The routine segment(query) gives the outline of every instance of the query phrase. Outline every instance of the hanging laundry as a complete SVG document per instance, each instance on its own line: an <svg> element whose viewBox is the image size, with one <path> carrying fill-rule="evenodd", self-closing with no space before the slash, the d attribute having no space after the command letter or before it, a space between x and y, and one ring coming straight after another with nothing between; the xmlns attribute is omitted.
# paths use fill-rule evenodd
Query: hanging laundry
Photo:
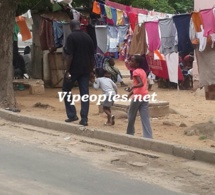
<svg viewBox="0 0 215 195"><path fill-rule="evenodd" d="M14 34L13 38L14 36L13 41L16 41L17 43L18 39L18 34L20 31L19 27L16 21L14 25L14 29L13 36Z"/></svg>
<svg viewBox="0 0 215 195"><path fill-rule="evenodd" d="M145 25L143 22L143 25L142 23L140 27L138 24L135 27L133 37L131 41L131 44L129 50L129 55L133 55L138 54L142 55L146 53L147 51L146 36L145 29Z"/></svg>
<svg viewBox="0 0 215 195"><path fill-rule="evenodd" d="M154 60L159 60L166 61L165 58L166 57L162 54L161 54L159 50L154 50Z"/></svg>
<svg viewBox="0 0 215 195"><path fill-rule="evenodd" d="M146 56L147 61L151 71L152 71L152 73L161 78L168 79L169 79L168 69L167 68L167 64L165 60L154 60L154 54L153 52L149 52ZM183 75L181 71L180 66L178 66L178 80L183 80Z"/></svg>
<svg viewBox="0 0 215 195"><path fill-rule="evenodd" d="M129 64L129 57L130 57L128 53L130 46L133 35L133 31L132 31L131 27L129 27L128 32L124 40L124 44L122 46L121 50L119 52L119 57L120 59L125 61L125 64L128 70L131 70L131 68Z"/></svg>
<svg viewBox="0 0 215 195"><path fill-rule="evenodd" d="M204 36L204 30L202 24L200 28L201 28L201 31L196 33L196 36L199 41L199 51L201 52L205 50L207 43L207 37Z"/></svg>
<svg viewBox="0 0 215 195"><path fill-rule="evenodd" d="M107 24L112 25L114 25L114 22L112 16L111 7L110 7L106 5L105 4L106 17L107 15L106 20Z"/></svg>
<svg viewBox="0 0 215 195"><path fill-rule="evenodd" d="M30 27L33 25L33 21L32 17L31 12L29 9L25 14L22 15L25 19L27 26Z"/></svg>
<svg viewBox="0 0 215 195"><path fill-rule="evenodd" d="M152 73L161 78L168 79L169 79L168 72L167 68L166 61L162 60L154 60L154 54L153 52L149 52L146 56L147 61L151 71L152 71Z"/></svg>
<svg viewBox="0 0 215 195"><path fill-rule="evenodd" d="M138 14L133 12L131 12L128 14L129 18L129 22L131 26L131 28L134 32L135 25L138 24Z"/></svg>
<svg viewBox="0 0 215 195"><path fill-rule="evenodd" d="M201 25L203 25L202 19L200 13L201 12L192 12L191 15L192 21L194 25L196 33L197 32L201 32Z"/></svg>
<svg viewBox="0 0 215 195"><path fill-rule="evenodd" d="M213 9L207 9L205 10L201 10L200 12L202 19L203 23L204 35L206 37L208 37L210 34L215 33L215 19L213 11Z"/></svg>
<svg viewBox="0 0 215 195"><path fill-rule="evenodd" d="M101 3L98 5L100 5L101 13L102 16L106 16L105 5Z"/></svg>
<svg viewBox="0 0 215 195"><path fill-rule="evenodd" d="M117 15L117 20L116 25L124 25L123 15L123 11L118 9L116 9Z"/></svg>
<svg viewBox="0 0 215 195"><path fill-rule="evenodd" d="M149 51L153 51L159 49L161 44L161 40L160 39L158 29L159 31L158 26L158 22L146 22L145 25L145 27L148 39L148 49Z"/></svg>
<svg viewBox="0 0 215 195"><path fill-rule="evenodd" d="M116 9L111 7L112 18L114 23L115 26L117 22L117 14Z"/></svg>
<svg viewBox="0 0 215 195"><path fill-rule="evenodd" d="M139 24L143 23L147 21L147 15L143 14L140 14L139 12L138 17L138 22Z"/></svg>
<svg viewBox="0 0 215 195"><path fill-rule="evenodd" d="M107 30L107 44L108 52L118 52L119 37L118 36L118 30L116 26L112 26L108 25Z"/></svg>
<svg viewBox="0 0 215 195"><path fill-rule="evenodd" d="M118 29L118 35L119 45L118 43L119 58L122 60L124 60L124 57L122 57L121 53L124 48L126 36L127 36L129 26L119 26L117 27Z"/></svg>
<svg viewBox="0 0 215 195"><path fill-rule="evenodd" d="M96 25L95 28L97 43L97 52L100 53L106 53L107 51L107 26L105 25Z"/></svg>
<svg viewBox="0 0 215 195"><path fill-rule="evenodd" d="M44 50L50 50L48 51L52 52L56 50L54 42L53 24L53 22L51 20L43 18L41 18L40 31L40 39L41 49Z"/></svg>
<svg viewBox="0 0 215 195"><path fill-rule="evenodd" d="M197 32L196 32L192 18L191 16L190 26L189 31L189 36L192 43L192 44L196 45L199 44L199 39L198 41L196 34L197 36Z"/></svg>
<svg viewBox="0 0 215 195"><path fill-rule="evenodd" d="M123 17L124 25L129 25L129 20L128 13L124 11L123 12Z"/></svg>
<svg viewBox="0 0 215 195"><path fill-rule="evenodd" d="M171 82L178 83L178 73L179 61L179 57L178 53L174 52L173 53L167 54L165 57L167 65L168 73L169 77L169 81Z"/></svg>
<svg viewBox="0 0 215 195"><path fill-rule="evenodd" d="M72 32L70 27L70 23L63 23L63 48L66 44L66 40L70 33Z"/></svg>
<svg viewBox="0 0 215 195"><path fill-rule="evenodd" d="M196 59L196 51L195 53L196 48L194 51L194 58L192 70L193 82L193 88L196 89L199 87L199 74L198 65ZM196 81L198 82L195 82Z"/></svg>
<svg viewBox="0 0 215 195"><path fill-rule="evenodd" d="M178 51L178 47L177 46L178 42L177 37L177 31L174 23L172 18L165 18L167 19L163 19L159 20L159 25L161 36L161 45L160 49L161 53L165 55L169 53L176 52Z"/></svg>
<svg viewBox="0 0 215 195"><path fill-rule="evenodd" d="M204 33L203 24L202 25L199 21L198 24L194 24L192 14L191 17L190 28L189 33L190 39L193 45L198 45L199 47L199 51L204 51L207 44L210 40L210 37L204 37ZM195 21L197 17L201 17L199 13L199 16L197 16L197 13L194 13L195 17L194 19ZM199 32L195 31L198 30ZM210 35L213 36L213 34ZM213 42L212 43L213 45Z"/></svg>
<svg viewBox="0 0 215 195"><path fill-rule="evenodd" d="M181 14L183 15L179 15L173 16L173 20L175 24L177 30L178 40L178 49L179 53L181 51L188 53L192 52L193 50L194 49L190 40L189 33L190 24L191 16L190 14Z"/></svg>
<svg viewBox="0 0 215 195"><path fill-rule="evenodd" d="M61 22L53 21L53 28L54 36L55 48L59 48L63 46L63 26Z"/></svg>
<svg viewBox="0 0 215 195"><path fill-rule="evenodd" d="M19 27L21 35L22 35L22 41L24 41L28 40L32 38L31 33L29 29L23 16L18 16L17 18L16 16L16 21Z"/></svg>
<svg viewBox="0 0 215 195"><path fill-rule="evenodd" d="M95 1L94 0L93 5L92 12L96 14L101 14L101 10L99 2Z"/></svg>
<svg viewBox="0 0 215 195"><path fill-rule="evenodd" d="M118 31L118 40L119 44L125 43L124 42L124 41L128 32L128 30L129 26L119 26L117 27Z"/></svg>
<svg viewBox="0 0 215 195"><path fill-rule="evenodd" d="M74 9L71 9L71 11L73 15L73 19L80 21L81 14L79 14L81 13Z"/></svg>

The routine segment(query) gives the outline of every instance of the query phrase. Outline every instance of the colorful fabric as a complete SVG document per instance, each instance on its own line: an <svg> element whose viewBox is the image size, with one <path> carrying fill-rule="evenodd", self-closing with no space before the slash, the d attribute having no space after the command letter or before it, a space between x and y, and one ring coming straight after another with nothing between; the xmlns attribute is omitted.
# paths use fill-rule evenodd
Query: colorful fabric
<svg viewBox="0 0 215 195"><path fill-rule="evenodd" d="M175 24L177 30L178 40L178 51L188 52L186 53L188 53L193 51L193 47L191 42L190 39L189 33L190 25L191 15L189 14L184 14L182 15L177 15L173 17L173 20Z"/></svg>
<svg viewBox="0 0 215 195"><path fill-rule="evenodd" d="M178 51L178 46L177 48L178 43L177 36L177 31L174 23L172 18L164 19L159 20L159 25L161 36L161 45L160 49L161 53L165 55L169 53L176 52Z"/></svg>
<svg viewBox="0 0 215 195"><path fill-rule="evenodd" d="M116 25L124 25L123 15L123 11L118 9L116 10L117 14L117 20Z"/></svg>
<svg viewBox="0 0 215 195"><path fill-rule="evenodd" d="M204 32L204 36L207 37L209 37L207 36L213 33L215 33L215 19L213 11L213 9L208 9L200 11L201 17L202 17Z"/></svg>
<svg viewBox="0 0 215 195"><path fill-rule="evenodd" d="M105 5L101 3L100 4L101 14L104 16L106 16Z"/></svg>
<svg viewBox="0 0 215 195"><path fill-rule="evenodd" d="M168 71L166 61L164 60L154 60L154 54L153 52L149 52L146 56L148 64L152 73L161 78L168 79L169 79ZM178 80L183 80L183 77L180 66L178 66Z"/></svg>
<svg viewBox="0 0 215 195"><path fill-rule="evenodd" d="M107 40L108 40L107 42L108 52L118 52L118 46L119 42L118 35L118 30L116 26L112 26L108 25L107 30Z"/></svg>
<svg viewBox="0 0 215 195"><path fill-rule="evenodd" d="M131 44L129 50L129 55L133 55L138 54L142 55L146 53L147 51L146 37L145 30L145 25L143 22L143 25L142 23L140 27L138 24L135 27L133 37L131 41Z"/></svg>
<svg viewBox="0 0 215 195"><path fill-rule="evenodd" d="M192 11L191 16L195 29L196 32L201 32L201 26L203 23L202 24L202 19L200 13L201 12L193 12Z"/></svg>
<svg viewBox="0 0 215 195"><path fill-rule="evenodd" d="M110 7L106 5L103 7L105 7L106 15L106 20L107 24L112 25L114 25L114 22L112 16L111 7Z"/></svg>
<svg viewBox="0 0 215 195"><path fill-rule="evenodd" d="M92 12L99 15L100 13L101 15L101 10L99 2L95 1L93 3L93 7Z"/></svg>
<svg viewBox="0 0 215 195"><path fill-rule="evenodd" d="M148 39L148 49L149 51L153 51L159 49L161 44L161 41L159 35L158 22L146 22L145 25L145 27Z"/></svg>
<svg viewBox="0 0 215 195"><path fill-rule="evenodd" d="M54 40L53 26L53 22L44 18L41 19L40 36L40 42L42 50L48 50L52 52L56 50Z"/></svg>
<svg viewBox="0 0 215 195"><path fill-rule="evenodd" d="M17 18L16 16L16 21L19 27L21 35L22 35L22 41L24 41L28 40L32 38L31 33L27 25L24 17L22 16L18 16Z"/></svg>
<svg viewBox="0 0 215 195"><path fill-rule="evenodd" d="M53 29L54 35L55 47L58 48L59 48L63 46L63 27L62 23L54 21L53 22Z"/></svg>
<svg viewBox="0 0 215 195"><path fill-rule="evenodd" d="M138 14L138 23L140 24L147 21L147 15L143 14Z"/></svg>
<svg viewBox="0 0 215 195"><path fill-rule="evenodd" d="M117 13L115 8L111 8L112 17L114 24L115 26L117 22Z"/></svg>
<svg viewBox="0 0 215 195"><path fill-rule="evenodd" d="M14 41L18 41L18 33L20 32L18 24L15 22L14 29Z"/></svg>
<svg viewBox="0 0 215 195"><path fill-rule="evenodd" d="M134 32L135 27L138 22L138 14L134 12L131 12L127 15L129 16L129 20L131 27L131 28Z"/></svg>

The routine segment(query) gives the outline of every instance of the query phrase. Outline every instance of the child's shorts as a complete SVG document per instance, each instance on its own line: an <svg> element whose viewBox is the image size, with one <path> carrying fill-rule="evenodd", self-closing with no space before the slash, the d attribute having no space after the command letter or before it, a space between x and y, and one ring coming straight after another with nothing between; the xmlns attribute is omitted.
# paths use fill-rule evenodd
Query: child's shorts
<svg viewBox="0 0 215 195"><path fill-rule="evenodd" d="M102 102L100 103L104 106L102 107L111 107L112 106L114 102L113 99L114 95L110 96L106 96L106 99Z"/></svg>

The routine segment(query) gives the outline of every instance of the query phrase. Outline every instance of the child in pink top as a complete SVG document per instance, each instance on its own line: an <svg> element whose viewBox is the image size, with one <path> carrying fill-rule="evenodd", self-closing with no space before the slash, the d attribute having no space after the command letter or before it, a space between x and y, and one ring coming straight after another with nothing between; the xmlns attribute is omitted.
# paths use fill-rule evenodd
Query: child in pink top
<svg viewBox="0 0 215 195"><path fill-rule="evenodd" d="M142 68L140 68L141 65L143 60L142 56L138 55L135 55L131 57L131 67L134 68L133 75L133 85L129 90L128 98L132 97L131 103L130 104L128 114L128 119L127 134L134 135L135 131L134 125L138 109L139 110L143 129L143 136L147 138L152 138L152 131L149 118L148 107L149 102L148 97L148 92L147 85L148 87L147 80L147 76L145 72Z"/></svg>

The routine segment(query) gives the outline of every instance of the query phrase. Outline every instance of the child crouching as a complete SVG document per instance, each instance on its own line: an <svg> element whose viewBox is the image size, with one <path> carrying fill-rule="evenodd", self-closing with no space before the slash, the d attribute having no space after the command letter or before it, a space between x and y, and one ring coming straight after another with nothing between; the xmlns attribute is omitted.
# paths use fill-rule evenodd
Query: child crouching
<svg viewBox="0 0 215 195"><path fill-rule="evenodd" d="M97 89L101 88L102 90L104 95L106 96L104 101L102 102L101 102L103 106L103 110L107 115L107 122L103 125L108 125L108 126L116 124L114 119L115 119L114 115L112 115L111 111L111 107L113 104L114 103L113 98L117 93L117 87L115 83L109 78L108 77L107 72L103 70L100 70L96 72L96 77L94 84L93 82L93 86L96 90Z"/></svg>

